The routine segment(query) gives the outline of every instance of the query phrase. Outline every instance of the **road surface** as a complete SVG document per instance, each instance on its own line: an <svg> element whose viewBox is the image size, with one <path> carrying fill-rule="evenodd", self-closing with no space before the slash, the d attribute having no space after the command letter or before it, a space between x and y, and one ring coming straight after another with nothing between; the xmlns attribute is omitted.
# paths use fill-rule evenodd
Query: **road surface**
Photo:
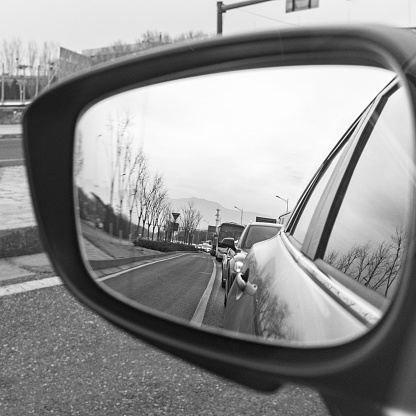
<svg viewBox="0 0 416 416"><path fill-rule="evenodd" d="M317 393L309 389L296 386L288 386L272 394L262 394L217 377L147 345L116 328L76 301L67 291L64 285L7 296L0 298L0 331L1 335L0 358L2 365L0 380L0 414L9 416L34 415L98 415L102 416L125 415L175 415L190 416L196 415L323 416L328 416L328 411Z"/></svg>
<svg viewBox="0 0 416 416"><path fill-rule="evenodd" d="M25 164L24 163L23 149L22 138L13 138L5 139L1 138L0 141L0 167L5 166L16 166Z"/></svg>

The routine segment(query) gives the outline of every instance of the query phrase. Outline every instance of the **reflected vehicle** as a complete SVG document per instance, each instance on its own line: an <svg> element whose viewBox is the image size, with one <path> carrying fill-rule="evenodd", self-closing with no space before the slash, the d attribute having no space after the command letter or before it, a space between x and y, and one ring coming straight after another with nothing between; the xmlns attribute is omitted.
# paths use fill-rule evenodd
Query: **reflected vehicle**
<svg viewBox="0 0 416 416"><path fill-rule="evenodd" d="M225 238L222 243L226 248L227 246L226 252L223 256L222 262L221 273L221 284L222 288L225 288L225 280L226 270L228 266L228 263L231 257L234 256L237 249L236 248L237 241L234 238L230 237L229 238Z"/></svg>
<svg viewBox="0 0 416 416"><path fill-rule="evenodd" d="M283 231L274 238L255 245L248 254L229 292L224 320L224 329L259 336L271 340L284 340L299 344L330 343L342 341L362 333L380 319L395 291L408 241L405 224L408 220L413 170L410 158L413 149L411 129L407 112L403 113L405 92L395 81L382 91L348 130L321 166L300 199Z"/></svg>
<svg viewBox="0 0 416 416"><path fill-rule="evenodd" d="M282 227L282 224L259 222L252 222L246 226L238 242L234 247L230 241L227 256L224 256L222 272L222 278L223 286L225 289L224 300L224 304L226 307L228 292L236 276L240 271L243 263L249 251L255 243L272 238L279 232Z"/></svg>
<svg viewBox="0 0 416 416"><path fill-rule="evenodd" d="M244 226L237 224L233 222L226 223L222 223L218 228L218 234L214 236L213 249L215 252L215 256L217 261L222 262L223 258L227 251L227 247L223 244L224 238L232 238L236 241L238 241L244 229Z"/></svg>
<svg viewBox="0 0 416 416"><path fill-rule="evenodd" d="M204 242L206 243L202 243L201 247L201 251L203 251L207 253L209 253L211 249L212 246L208 243Z"/></svg>
<svg viewBox="0 0 416 416"><path fill-rule="evenodd" d="M203 247L205 243L206 242L200 242L202 243L198 243L196 246L197 250L199 251L203 251Z"/></svg>
<svg viewBox="0 0 416 416"><path fill-rule="evenodd" d="M202 249L205 248L207 247L208 245L211 250L211 241L209 240L207 241L202 241L196 245L197 250L202 251L207 251Z"/></svg>

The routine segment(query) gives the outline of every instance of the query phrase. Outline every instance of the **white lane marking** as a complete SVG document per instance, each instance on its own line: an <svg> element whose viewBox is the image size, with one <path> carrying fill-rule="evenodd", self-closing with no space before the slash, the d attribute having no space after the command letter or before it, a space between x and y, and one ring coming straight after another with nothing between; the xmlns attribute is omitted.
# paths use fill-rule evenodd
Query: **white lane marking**
<svg viewBox="0 0 416 416"><path fill-rule="evenodd" d="M0 287L0 297L36 290L59 285L64 284L59 277L52 277L39 280L35 280L11 285Z"/></svg>
<svg viewBox="0 0 416 416"><path fill-rule="evenodd" d="M198 327L202 327L202 323L206 310L207 306L212 290L215 281L216 275L216 263L212 258L214 268L209 282L200 300L193 316L190 322L190 324Z"/></svg>
<svg viewBox="0 0 416 416"><path fill-rule="evenodd" d="M151 262L147 263L128 269L109 275L96 279L96 281L100 281L101 282L109 279L123 274L127 272L133 271L141 268L161 262L177 258L185 255L187 254L180 254L178 255Z"/></svg>
<svg viewBox="0 0 416 416"><path fill-rule="evenodd" d="M0 163L11 162L15 162L22 161L25 159L21 158L19 159L4 159L0 160Z"/></svg>

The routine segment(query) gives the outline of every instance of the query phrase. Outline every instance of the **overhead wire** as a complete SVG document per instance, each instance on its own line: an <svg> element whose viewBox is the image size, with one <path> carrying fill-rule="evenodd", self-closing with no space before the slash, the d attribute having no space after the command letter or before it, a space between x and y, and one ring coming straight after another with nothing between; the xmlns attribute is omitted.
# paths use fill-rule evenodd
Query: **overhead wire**
<svg viewBox="0 0 416 416"><path fill-rule="evenodd" d="M290 23L273 18L257 13L252 12L245 10L236 9L236 11L253 15L259 17L269 20L284 24L288 24L287 25L299 27L300 25L298 24Z"/></svg>

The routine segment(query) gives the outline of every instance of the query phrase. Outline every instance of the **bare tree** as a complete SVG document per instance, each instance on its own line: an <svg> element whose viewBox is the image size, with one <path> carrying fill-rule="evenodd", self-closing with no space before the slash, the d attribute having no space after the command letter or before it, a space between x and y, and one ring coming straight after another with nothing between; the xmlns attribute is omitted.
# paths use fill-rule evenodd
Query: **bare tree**
<svg viewBox="0 0 416 416"><path fill-rule="evenodd" d="M30 70L31 75L35 75L36 73L36 69L39 56L39 51L37 43L31 40L28 44L27 49L27 60Z"/></svg>
<svg viewBox="0 0 416 416"><path fill-rule="evenodd" d="M190 237L197 228L203 216L194 206L194 202L188 202L188 207L181 207L181 211L180 222L184 235L184 242L190 245Z"/></svg>
<svg viewBox="0 0 416 416"><path fill-rule="evenodd" d="M159 241L160 237L160 232L163 226L165 229L165 233L164 238L166 242L166 240L168 236L167 230L169 230L169 227L172 210L172 206L170 202L166 199L163 203L161 209L158 220L158 231L157 238Z"/></svg>
<svg viewBox="0 0 416 416"><path fill-rule="evenodd" d="M118 205L119 215L122 216L124 200L128 192L132 168L132 145L134 137L128 130L133 118L129 113L125 113L124 117L119 124L117 134L118 135L117 142L116 154L118 170L117 174L118 186L117 185L118 193Z"/></svg>
<svg viewBox="0 0 416 416"><path fill-rule="evenodd" d="M146 223L150 213L151 200L152 198L150 186L146 186L143 190L142 194L144 199L141 205L142 227L142 236L145 237ZM147 230L147 237L149 237L149 230ZM147 182L146 185L149 185L149 182Z"/></svg>
<svg viewBox="0 0 416 416"><path fill-rule="evenodd" d="M3 40L3 44L2 57L5 64L6 71L11 75L13 74L17 75L17 68L22 59L23 55L23 48L21 39L15 38L9 41L5 39Z"/></svg>
<svg viewBox="0 0 416 416"><path fill-rule="evenodd" d="M164 206L167 196L167 191L164 186L163 178L160 174L156 174L153 183L154 191L152 194L152 200L150 204L150 208L148 222L149 231L152 225L152 240L154 239L154 235L156 227L159 227L159 218Z"/></svg>
<svg viewBox="0 0 416 416"><path fill-rule="evenodd" d="M39 58L40 60L40 66L42 69L44 75L48 75L49 81L49 85L53 81L58 69L59 47L58 43L52 42L48 42L44 41Z"/></svg>
<svg viewBox="0 0 416 416"><path fill-rule="evenodd" d="M156 30L152 31L148 30L147 31L137 38L136 41L138 43L144 44L148 46L154 45L158 45L164 43L172 43L172 39L170 35L165 33L160 32Z"/></svg>
<svg viewBox="0 0 416 416"><path fill-rule="evenodd" d="M125 164L131 153L129 149L131 145L132 138L129 133L129 129L132 123L134 116L131 112L127 111L118 115L114 118L109 117L106 126L108 132L106 136L107 144L107 156L110 169L110 200L109 204L113 206L114 195L116 188L117 183L120 189L120 176L122 175L121 171L127 169Z"/></svg>
<svg viewBox="0 0 416 416"><path fill-rule="evenodd" d="M120 40L114 42L113 43L109 48L114 57L118 57L126 55L132 53L133 51L132 45L127 43Z"/></svg>
<svg viewBox="0 0 416 416"><path fill-rule="evenodd" d="M15 57L17 68L18 69L20 69L19 66L25 64L23 61L24 57L24 49L23 45L22 40L18 38L14 38L12 41L14 52L15 50Z"/></svg>
<svg viewBox="0 0 416 416"><path fill-rule="evenodd" d="M159 238L159 234L162 229L163 229L164 236L164 240L167 241L167 240L171 240L173 229L172 224L172 220L171 222L173 209L171 202L167 199L163 202L163 207L160 214L160 218L158 222L159 224L158 238Z"/></svg>
<svg viewBox="0 0 416 416"><path fill-rule="evenodd" d="M201 31L197 31L189 30L189 31L182 34L177 37L175 37L174 42L180 42L190 40L195 40L204 39L208 38L208 34L205 33Z"/></svg>
<svg viewBox="0 0 416 416"><path fill-rule="evenodd" d="M386 261L386 266L383 271L383 274L379 277L378 281L371 287L375 290L379 290L380 288L384 288L384 295L387 296L388 291L391 286L395 280L400 270L406 242L406 237L403 229L396 229L395 234L391 236L392 242L390 249L388 261Z"/></svg>
<svg viewBox="0 0 416 416"><path fill-rule="evenodd" d="M132 235L132 218L134 206L138 204L137 203L139 198L140 190L143 185L147 180L148 176L148 163L142 147L140 147L137 151L133 159L132 168L129 177L128 208L129 206L129 235ZM140 217L138 223L140 225Z"/></svg>
<svg viewBox="0 0 416 416"><path fill-rule="evenodd" d="M107 132L105 136L109 169L110 181L110 193L109 204L117 213L118 221L117 219L118 228L120 228L120 220L123 213L124 201L130 189L130 182L133 166L132 146L134 138L131 129L134 117L134 114L127 110L113 118L109 117L106 124ZM117 194L117 206L114 207L115 194Z"/></svg>
<svg viewBox="0 0 416 416"><path fill-rule="evenodd" d="M147 237L150 238L150 229L155 213L155 208L158 203L158 196L160 192L166 195L166 191L163 188L163 179L160 174L156 173L153 178L151 183L149 183L149 187L144 204L144 215L146 219L147 226ZM145 229L145 222L143 219L143 229Z"/></svg>

